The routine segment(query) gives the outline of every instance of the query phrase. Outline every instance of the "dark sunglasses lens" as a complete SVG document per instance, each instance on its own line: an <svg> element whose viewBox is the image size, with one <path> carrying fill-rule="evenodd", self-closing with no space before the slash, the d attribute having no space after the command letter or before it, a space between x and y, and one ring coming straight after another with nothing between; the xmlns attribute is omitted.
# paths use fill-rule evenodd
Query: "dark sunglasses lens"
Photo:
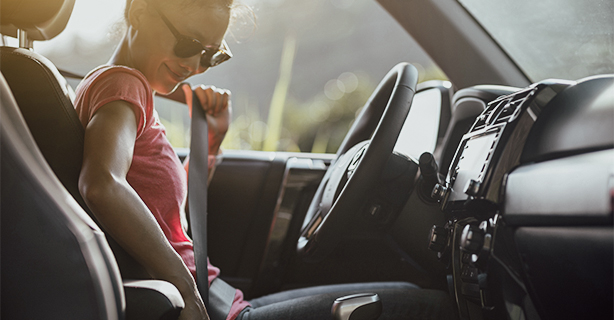
<svg viewBox="0 0 614 320"><path fill-rule="evenodd" d="M200 61L200 65L205 68L208 68L212 66L211 61L211 57L207 54L203 54L201 57Z"/></svg>
<svg viewBox="0 0 614 320"><path fill-rule="evenodd" d="M174 51L177 56L181 58L187 58L202 53L203 47L201 43L193 39L182 38L178 40L174 48Z"/></svg>

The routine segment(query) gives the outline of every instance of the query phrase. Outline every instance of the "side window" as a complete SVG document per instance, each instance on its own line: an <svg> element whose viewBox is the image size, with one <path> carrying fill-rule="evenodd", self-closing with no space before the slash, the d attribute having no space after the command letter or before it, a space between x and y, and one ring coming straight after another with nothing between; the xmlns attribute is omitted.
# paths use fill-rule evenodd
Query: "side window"
<svg viewBox="0 0 614 320"><path fill-rule="evenodd" d="M383 76L398 62L407 61L418 67L422 81L445 78L445 76L416 43L377 2L360 0L235 0L240 4L226 38L234 55L230 62L224 63L188 80L193 84L215 85L232 91L233 114L231 127L222 145L226 149L334 153L337 149L357 113ZM54 40L35 44L35 49L51 59L60 68L77 74L85 74L96 66L106 63L124 32L122 17L125 0L81 0L76 2L73 14L65 31ZM189 117L186 107L162 98L156 98L156 107L172 144L178 148L189 147Z"/></svg>
<svg viewBox="0 0 614 320"><path fill-rule="evenodd" d="M279 151L332 153L336 151L356 115L384 75L396 64L403 61L411 62L419 68L422 81L447 78L420 47L376 1L352 0L241 0L251 5L257 18L255 29L245 17L236 20L227 37L234 55L230 62L211 69L193 81L232 89L233 95L233 124L222 146L227 149L245 149Z"/></svg>

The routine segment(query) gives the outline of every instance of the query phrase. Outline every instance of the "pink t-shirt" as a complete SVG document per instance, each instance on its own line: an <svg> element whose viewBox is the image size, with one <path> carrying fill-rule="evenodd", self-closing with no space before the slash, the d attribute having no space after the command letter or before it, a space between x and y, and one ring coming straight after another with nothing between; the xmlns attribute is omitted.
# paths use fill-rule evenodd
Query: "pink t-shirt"
<svg viewBox="0 0 614 320"><path fill-rule="evenodd" d="M84 129L99 108L112 101L122 100L132 104L137 120L137 134L135 142L132 163L127 175L127 181L139 195L155 217L169 242L182 258L194 277L196 278L194 254L192 242L186 234L180 219L184 213L182 208L187 195L187 176L184 168L166 137L165 127L161 124L153 104L153 92L144 75L137 70L122 66L102 66L89 73L77 88L75 104L77 113ZM233 320L249 303L243 300L243 295L240 290L236 290L234 301L228 319ZM220 274L219 269L208 264L208 284Z"/></svg>

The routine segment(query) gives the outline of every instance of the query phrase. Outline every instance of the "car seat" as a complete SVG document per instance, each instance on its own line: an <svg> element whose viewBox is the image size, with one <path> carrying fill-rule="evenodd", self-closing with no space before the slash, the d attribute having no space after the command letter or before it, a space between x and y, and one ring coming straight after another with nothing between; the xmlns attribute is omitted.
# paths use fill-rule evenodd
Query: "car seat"
<svg viewBox="0 0 614 320"><path fill-rule="evenodd" d="M72 90L53 64L47 59L31 50L31 41L51 39L63 30L72 11L74 0L2 0L1 14L2 34L19 38L20 48L0 47L0 70L6 81L2 81L3 99L3 109L12 107L10 102L16 102L18 109L12 118L2 117L2 127L24 117L27 127L20 131L23 140L32 137L35 142L28 145L27 149L34 153L41 152L44 159L44 168L48 169L52 180L57 178L62 183L45 192L62 194L63 200L70 204L76 201L87 214L71 215L68 224L86 224L98 237L98 241L105 249L100 249L104 259L86 264L90 271L100 267L100 261L104 261L110 275L107 279L113 289L116 308L116 312L109 311L101 313L101 318L123 319L124 306L127 301L126 315L128 319L158 319L171 315L171 319L177 317L183 305L177 289L168 283L160 281L123 281L123 288L117 269L117 260L123 279L149 279L148 273L110 238L105 240L98 226L92 220L93 216L85 204L78 190L78 179L82 161L84 129L79 121L71 101ZM2 296L18 297L6 285L5 279L21 279L32 285L38 282L27 280L26 274L19 273L19 268L9 268L14 265L23 267L28 261L37 262L38 258L29 256L27 252L19 254L18 249L9 261L5 258L5 232L2 236ZM2 175L2 206L17 205L8 203L8 199L13 199L13 193L26 204L39 202L39 194L23 189L14 189ZM26 231L33 228L19 226L25 223L20 211L11 209L2 213L2 228L9 230L24 230L19 239L28 239L34 236ZM23 305L33 304L27 299L35 288L24 285L22 298L14 298L16 302L21 301ZM39 278L41 285L47 281L53 282L58 276L49 268ZM43 316L53 302L27 307L33 312L39 310ZM68 257L48 255L39 259L48 258L61 265L69 261L60 261ZM12 315L13 309L4 307L1 314ZM40 208L36 213L43 215L48 213ZM79 294L79 287L75 287L75 294ZM103 292L103 296L109 294L109 289ZM4 101L5 96L11 96L10 100ZM110 244L113 254L107 249ZM7 248L14 243L8 241ZM75 317L80 319L97 317ZM6 168L3 161L3 174ZM3 151L5 146L3 137Z"/></svg>
<svg viewBox="0 0 614 320"><path fill-rule="evenodd" d="M124 306L123 291L119 283L119 273L101 232L54 178L33 141L4 79L0 75L1 113L1 185L2 289L2 319L39 319L43 318L58 319L121 319Z"/></svg>

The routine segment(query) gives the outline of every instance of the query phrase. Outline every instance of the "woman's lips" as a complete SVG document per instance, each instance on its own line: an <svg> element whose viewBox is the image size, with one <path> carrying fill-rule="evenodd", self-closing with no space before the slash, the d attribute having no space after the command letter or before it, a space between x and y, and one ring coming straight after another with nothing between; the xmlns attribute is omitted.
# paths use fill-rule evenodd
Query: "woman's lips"
<svg viewBox="0 0 614 320"><path fill-rule="evenodd" d="M167 67L169 71L169 73L173 79L174 80L177 82L181 82L185 80L188 76L189 75L186 75L184 76L178 73L177 73L167 65Z"/></svg>

